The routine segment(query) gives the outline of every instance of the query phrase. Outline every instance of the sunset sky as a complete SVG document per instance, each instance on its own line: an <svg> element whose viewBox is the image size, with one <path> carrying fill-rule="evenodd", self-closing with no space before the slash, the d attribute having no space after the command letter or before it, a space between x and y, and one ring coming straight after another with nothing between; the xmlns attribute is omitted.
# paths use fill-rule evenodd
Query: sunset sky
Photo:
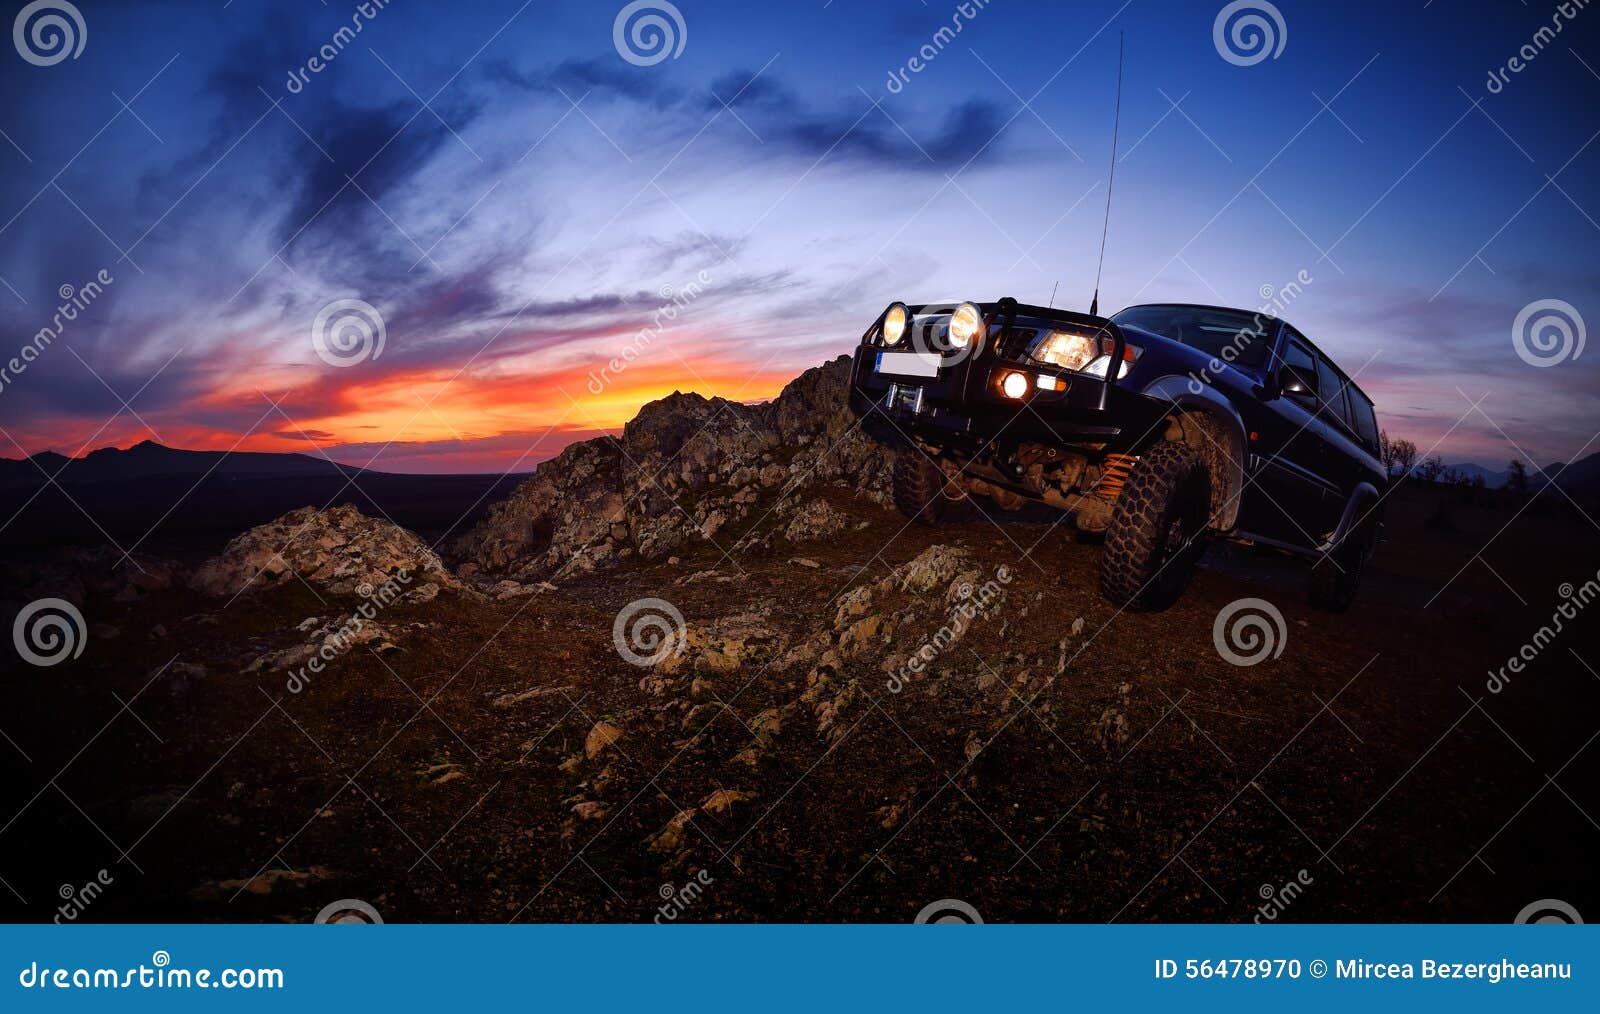
<svg viewBox="0 0 1600 1014"><path fill-rule="evenodd" d="M1587 9L1491 91L1489 78L1552 21L1553 3L1279 3L1283 50L1246 66L1223 58L1212 34L1222 2L969 3L975 14L919 71L889 82L957 14L950 0L804 0L761 4L680 0L682 52L625 58L613 35L620 2L394 0L366 21L347 0L81 1L83 51L46 66L0 52L0 364L53 324L64 289L114 279L23 372L0 377L0 457L156 441L189 448L320 451L340 461L400 472L527 470L568 442L618 428L645 402L678 389L746 401L769 398L802 369L848 350L886 302L1015 297L1088 308L1104 209L1120 32L1127 46L1120 152L1101 307L1169 300L1259 307L1264 290L1311 278L1284 316L1329 350L1375 399L1384 427L1454 460L1500 467L1520 449L1543 463L1575 456L1595 434L1600 349L1539 369L1516 354L1513 323L1532 302L1559 299L1600 324L1600 9ZM330 366L312 340L320 310L341 299L369 303L384 321L382 354ZM354 18L363 25L320 69L294 76ZM626 350L636 354L623 370L597 374Z"/></svg>

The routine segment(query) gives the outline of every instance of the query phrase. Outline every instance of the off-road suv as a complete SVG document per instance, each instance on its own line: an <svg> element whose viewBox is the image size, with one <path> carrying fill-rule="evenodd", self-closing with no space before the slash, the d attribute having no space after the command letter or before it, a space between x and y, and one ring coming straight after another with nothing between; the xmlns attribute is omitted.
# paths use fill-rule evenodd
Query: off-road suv
<svg viewBox="0 0 1600 1014"><path fill-rule="evenodd" d="M1099 586L1110 602L1136 610L1164 609L1183 592L1210 536L1272 547L1310 560L1312 604L1338 612L1348 608L1375 544L1386 472L1378 460L1379 432L1372 401L1304 335L1274 316L1212 306L1167 304L1129 307L1110 319L1005 300L992 303L890 305L863 335L852 369L850 404L868 432L895 449L893 484L896 505L907 517L929 525L984 509L978 497L1007 512L1036 501L1069 512L1078 530L1105 535Z"/></svg>

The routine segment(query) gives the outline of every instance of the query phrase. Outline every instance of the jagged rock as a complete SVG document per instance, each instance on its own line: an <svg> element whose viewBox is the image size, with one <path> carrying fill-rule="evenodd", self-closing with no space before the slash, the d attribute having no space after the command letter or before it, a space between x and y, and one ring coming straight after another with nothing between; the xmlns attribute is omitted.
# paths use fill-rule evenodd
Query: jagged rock
<svg viewBox="0 0 1600 1014"><path fill-rule="evenodd" d="M763 492L784 483L834 484L884 505L889 502L890 453L861 433L847 403L849 357L841 357L796 378L769 404L749 405L678 392L643 407L618 438L602 437L570 445L492 509L486 519L450 547L464 577L483 584L610 568L631 554L645 560L666 559L681 547L705 540L723 542L727 529L747 519Z"/></svg>
<svg viewBox="0 0 1600 1014"><path fill-rule="evenodd" d="M229 596L294 580L294 574L311 585L335 594L383 595L386 587L393 587L392 599L425 582L445 588L460 588L460 582L446 570L441 559L418 536L389 522L368 517L352 506L343 505L328 509L302 508L232 539L222 554L206 562L195 572L190 583L197 590L215 596Z"/></svg>
<svg viewBox="0 0 1600 1014"><path fill-rule="evenodd" d="M849 524L849 518L842 512L824 500L818 499L809 502L797 509L784 532L784 537L792 542L815 540L829 537L845 530Z"/></svg>
<svg viewBox="0 0 1600 1014"><path fill-rule="evenodd" d="M607 722L601 721L596 723L587 736L585 742L585 754L588 758L592 759L623 736L622 730Z"/></svg>

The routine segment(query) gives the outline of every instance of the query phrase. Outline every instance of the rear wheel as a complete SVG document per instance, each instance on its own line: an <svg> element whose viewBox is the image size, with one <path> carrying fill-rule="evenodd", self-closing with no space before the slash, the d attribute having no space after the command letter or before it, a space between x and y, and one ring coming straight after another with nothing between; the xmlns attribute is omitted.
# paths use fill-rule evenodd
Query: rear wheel
<svg viewBox="0 0 1600 1014"><path fill-rule="evenodd" d="M1181 442L1164 442L1154 445L1136 464L1113 510L1101 562L1100 589L1110 602L1133 611L1155 611L1171 605L1187 586L1205 548L1211 497L1211 474L1202 456Z"/></svg>
<svg viewBox="0 0 1600 1014"><path fill-rule="evenodd" d="M1309 602L1316 608L1330 612L1341 613L1347 611L1353 603L1369 554L1371 535L1363 528L1351 533L1332 551L1313 564L1309 586Z"/></svg>
<svg viewBox="0 0 1600 1014"><path fill-rule="evenodd" d="M967 520L974 510L968 497L958 493L949 483L943 470L926 454L915 447L902 447L895 452L892 477L893 497L897 510L917 524L930 525Z"/></svg>

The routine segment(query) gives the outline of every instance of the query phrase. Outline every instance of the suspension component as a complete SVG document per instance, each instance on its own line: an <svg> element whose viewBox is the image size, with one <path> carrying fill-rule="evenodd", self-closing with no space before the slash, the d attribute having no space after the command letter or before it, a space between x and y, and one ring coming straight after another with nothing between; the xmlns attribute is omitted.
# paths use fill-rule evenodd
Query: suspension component
<svg viewBox="0 0 1600 1014"><path fill-rule="evenodd" d="M1115 500L1120 494L1132 469L1138 461L1138 456L1119 453L1108 453L1102 467L1102 473L1095 490L1097 495L1109 500Z"/></svg>

